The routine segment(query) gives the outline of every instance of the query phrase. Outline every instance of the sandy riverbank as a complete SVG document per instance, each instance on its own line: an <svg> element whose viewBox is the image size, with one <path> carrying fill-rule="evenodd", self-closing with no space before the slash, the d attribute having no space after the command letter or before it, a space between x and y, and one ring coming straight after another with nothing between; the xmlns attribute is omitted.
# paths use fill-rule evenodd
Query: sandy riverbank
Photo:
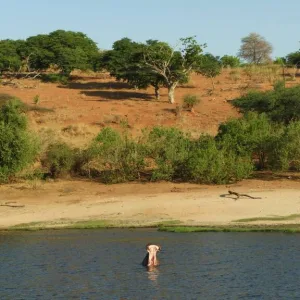
<svg viewBox="0 0 300 300"><path fill-rule="evenodd" d="M33 182L4 185L0 186L0 229L20 224L36 222L60 226L83 220L106 220L114 224L127 225L145 226L161 222L174 221L186 225L235 225L238 219L259 218L255 221L238 223L240 224L261 224L265 225L282 224L300 224L300 181L286 179L273 181L253 180L247 180L231 185L213 186L189 184L159 183L149 183L145 184L135 183L112 185L105 185L94 182L82 181ZM227 193L229 189L240 193L244 193L261 199L253 199L246 197L242 197L237 200Z"/></svg>

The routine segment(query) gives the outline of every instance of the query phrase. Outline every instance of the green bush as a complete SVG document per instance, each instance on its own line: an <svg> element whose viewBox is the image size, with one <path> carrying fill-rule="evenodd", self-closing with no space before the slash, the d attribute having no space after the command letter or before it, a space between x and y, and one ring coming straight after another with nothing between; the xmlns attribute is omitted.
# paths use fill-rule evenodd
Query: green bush
<svg viewBox="0 0 300 300"><path fill-rule="evenodd" d="M228 66L232 68L236 68L240 66L241 62L239 58L235 56L225 55L220 59L220 60L223 67L228 67Z"/></svg>
<svg viewBox="0 0 300 300"><path fill-rule="evenodd" d="M145 167L145 147L138 141L134 140L125 134L122 136L116 131L109 127L108 127L101 130L101 131L91 144L84 154L85 155L85 159L82 165L81 170L89 175L98 177L102 182L109 183L125 182L140 179L141 175Z"/></svg>
<svg viewBox="0 0 300 300"><path fill-rule="evenodd" d="M11 100L15 99L15 97L8 94L2 93L0 93L0 107L1 107L6 104L7 104L8 101Z"/></svg>
<svg viewBox="0 0 300 300"><path fill-rule="evenodd" d="M25 115L23 115L21 110L22 104L19 100L14 99L9 101L1 107L0 114L0 181L6 181L9 176L15 175L19 171L20 171L28 165L33 162L39 151L39 145L37 139L28 131L27 124L27 120Z"/></svg>
<svg viewBox="0 0 300 300"><path fill-rule="evenodd" d="M192 111L195 105L196 105L201 102L200 101L199 97L196 95L185 95L183 99L183 104L184 108L186 108Z"/></svg>
<svg viewBox="0 0 300 300"><path fill-rule="evenodd" d="M274 139L270 149L268 165L272 170L286 171L291 169L293 170L300 171L300 122L292 122L284 128L280 135L278 135L277 139Z"/></svg>
<svg viewBox="0 0 300 300"><path fill-rule="evenodd" d="M235 153L227 149L219 149L217 143L214 139L205 137L207 138L200 138L191 152L185 166L189 181L193 181L199 183L205 183L212 184L210 183L221 184L233 182L249 177L253 170L253 165L251 159L246 156L239 156Z"/></svg>
<svg viewBox="0 0 300 300"><path fill-rule="evenodd" d="M235 99L231 102L234 106L240 109L242 113L253 111L260 113L265 113L275 122L283 122L287 124L292 121L296 121L300 120L300 86L296 86L291 88L277 88L273 91L259 92L251 92L239 98Z"/></svg>
<svg viewBox="0 0 300 300"><path fill-rule="evenodd" d="M283 129L281 125L275 124L270 121L266 114L259 114L250 112L240 119L232 119L220 125L216 138L221 148L232 151L239 156L252 158L258 160L258 168L263 170L266 166L267 158L273 142L281 133Z"/></svg>
<svg viewBox="0 0 300 300"><path fill-rule="evenodd" d="M182 167L185 163L188 157L191 144L189 137L178 129L174 128L154 127L150 132L147 139L147 147L149 158L155 161L155 167L152 174L151 180L174 180L183 177L182 171L183 171Z"/></svg>
<svg viewBox="0 0 300 300"><path fill-rule="evenodd" d="M273 87L274 91L280 91L284 89L285 87L285 81L283 80L278 80L274 82Z"/></svg>
<svg viewBox="0 0 300 300"><path fill-rule="evenodd" d="M57 142L49 145L44 158L42 160L42 165L47 168L47 173L49 173L51 177L56 178L63 176L67 174L72 170L75 163L74 153L73 149L68 146L67 144L61 142Z"/></svg>

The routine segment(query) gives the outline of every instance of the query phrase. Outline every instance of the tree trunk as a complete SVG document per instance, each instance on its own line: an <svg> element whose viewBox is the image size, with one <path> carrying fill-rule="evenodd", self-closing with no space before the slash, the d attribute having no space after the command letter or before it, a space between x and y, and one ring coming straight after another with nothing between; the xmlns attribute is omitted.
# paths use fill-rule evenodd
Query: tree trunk
<svg viewBox="0 0 300 300"><path fill-rule="evenodd" d="M215 90L214 79L211 75L212 88L212 92L213 91Z"/></svg>
<svg viewBox="0 0 300 300"><path fill-rule="evenodd" d="M169 85L168 86L168 98L170 103L173 104L175 103L174 95L175 89L177 85L177 82L173 83Z"/></svg>
<svg viewBox="0 0 300 300"><path fill-rule="evenodd" d="M159 86L154 86L155 90L155 96L156 100L159 100L160 98Z"/></svg>

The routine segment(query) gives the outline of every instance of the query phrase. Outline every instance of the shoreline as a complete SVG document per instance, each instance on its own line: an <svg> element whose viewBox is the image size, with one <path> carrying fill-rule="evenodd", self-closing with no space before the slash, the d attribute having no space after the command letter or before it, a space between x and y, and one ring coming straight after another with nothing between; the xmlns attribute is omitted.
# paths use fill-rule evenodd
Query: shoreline
<svg viewBox="0 0 300 300"><path fill-rule="evenodd" d="M294 224L260 225L252 225L248 224L239 226L240 225L226 225L222 226L206 225L196 225L192 226L186 225L168 225L166 226L162 224L152 225L144 226L146 225L127 225L101 224L101 219L99 224L80 222L72 224L59 224L53 225L52 223L38 224L23 224L0 229L0 233L27 231L35 231L58 230L95 230L128 229L132 230L147 229L152 229L160 232L185 233L192 233L199 232L197 233L214 232L264 232L273 233L277 232L282 233L300 233L300 224ZM98 220L93 222L98 223Z"/></svg>
<svg viewBox="0 0 300 300"><path fill-rule="evenodd" d="M228 185L199 185L195 184L163 182L157 183L130 183L111 185L106 185L84 180L63 180L47 182L37 181L0 185L0 231L24 230L61 229L111 228L156 228L162 230L187 232L196 231L265 231L300 232L300 181L287 179L275 180L263 180L252 179ZM237 199L232 195L228 194L228 190L250 195L256 199L241 197Z"/></svg>

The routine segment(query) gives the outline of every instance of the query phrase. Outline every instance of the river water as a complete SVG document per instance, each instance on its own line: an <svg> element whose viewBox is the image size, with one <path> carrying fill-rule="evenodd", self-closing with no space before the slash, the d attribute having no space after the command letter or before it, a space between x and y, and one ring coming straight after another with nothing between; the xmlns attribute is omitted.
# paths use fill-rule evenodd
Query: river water
<svg viewBox="0 0 300 300"><path fill-rule="evenodd" d="M148 229L129 230L111 229L107 230L61 230L30 232L12 232L0 233L0 299L143 299L300 299L300 234L266 233L169 233ZM140 265L146 253L145 246L148 242L159 243L163 248L159 254L160 266L150 270Z"/></svg>

